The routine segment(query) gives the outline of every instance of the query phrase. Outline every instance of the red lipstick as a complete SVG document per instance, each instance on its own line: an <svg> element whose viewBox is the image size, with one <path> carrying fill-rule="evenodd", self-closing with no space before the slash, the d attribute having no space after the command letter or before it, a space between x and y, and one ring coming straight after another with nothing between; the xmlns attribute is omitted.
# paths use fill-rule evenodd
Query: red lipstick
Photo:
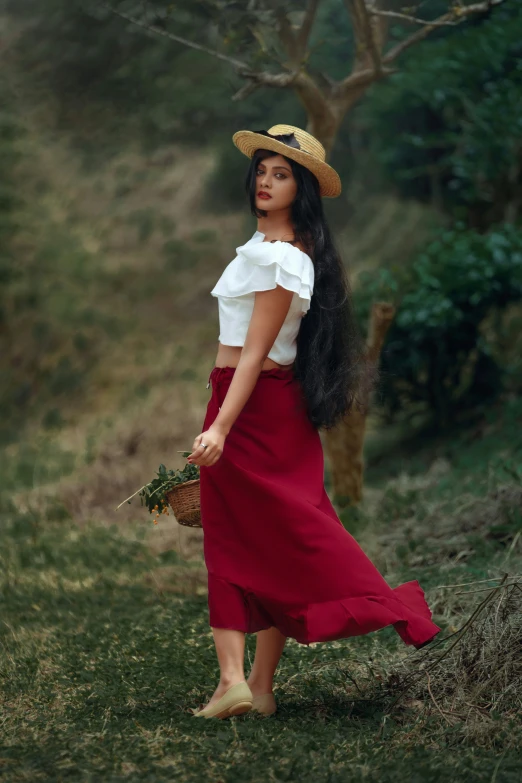
<svg viewBox="0 0 522 783"><path fill-rule="evenodd" d="M268 193L263 191L259 191L257 195L258 195L259 198L264 199L269 199L272 197Z"/></svg>

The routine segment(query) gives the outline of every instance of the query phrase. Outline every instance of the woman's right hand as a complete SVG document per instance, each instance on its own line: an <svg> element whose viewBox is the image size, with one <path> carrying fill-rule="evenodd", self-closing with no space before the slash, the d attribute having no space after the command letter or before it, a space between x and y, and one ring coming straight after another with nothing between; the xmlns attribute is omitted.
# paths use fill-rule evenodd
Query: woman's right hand
<svg viewBox="0 0 522 783"><path fill-rule="evenodd" d="M193 451L187 458L188 464L195 464L199 466L212 466L218 461L223 452L226 435L217 427L211 426L210 428L196 437L193 444ZM206 449L200 444L206 444Z"/></svg>

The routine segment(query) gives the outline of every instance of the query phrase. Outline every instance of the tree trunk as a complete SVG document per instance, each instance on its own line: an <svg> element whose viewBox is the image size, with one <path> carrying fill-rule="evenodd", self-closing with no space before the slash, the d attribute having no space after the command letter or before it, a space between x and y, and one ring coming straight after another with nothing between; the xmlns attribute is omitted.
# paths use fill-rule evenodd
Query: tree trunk
<svg viewBox="0 0 522 783"><path fill-rule="evenodd" d="M295 85L294 89L307 113L307 124L305 129L323 144L326 154L326 160L330 156L338 136L339 130L344 118L353 107L364 94L366 87L355 87L343 96L328 97L323 93L318 92L315 86L301 83Z"/></svg>

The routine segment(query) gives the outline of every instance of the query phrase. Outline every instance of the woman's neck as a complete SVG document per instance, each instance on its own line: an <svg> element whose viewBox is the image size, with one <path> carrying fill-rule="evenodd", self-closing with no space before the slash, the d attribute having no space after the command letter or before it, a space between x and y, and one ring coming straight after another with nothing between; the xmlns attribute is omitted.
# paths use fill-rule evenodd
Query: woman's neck
<svg viewBox="0 0 522 783"><path fill-rule="evenodd" d="M258 225L257 230L265 235L267 240L278 239L294 239L294 229L292 223L286 218L282 219L260 218L258 221Z"/></svg>

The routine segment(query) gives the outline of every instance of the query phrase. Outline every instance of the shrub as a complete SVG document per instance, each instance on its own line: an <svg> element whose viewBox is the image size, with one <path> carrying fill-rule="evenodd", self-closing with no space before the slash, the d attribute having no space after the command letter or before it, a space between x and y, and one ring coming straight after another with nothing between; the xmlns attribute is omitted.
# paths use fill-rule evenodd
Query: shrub
<svg viewBox="0 0 522 783"><path fill-rule="evenodd" d="M505 367L493 349L495 335L507 306L522 299L522 228L507 224L485 235L464 228L460 223L434 239L408 266L396 271L382 270L378 273L361 273L355 303L360 315L367 314L370 300L380 298L394 301L398 306L396 318L389 331L382 359L381 403L390 417L399 411L412 406L429 410L443 426L449 425L459 411L472 408L495 397L502 388Z"/></svg>

